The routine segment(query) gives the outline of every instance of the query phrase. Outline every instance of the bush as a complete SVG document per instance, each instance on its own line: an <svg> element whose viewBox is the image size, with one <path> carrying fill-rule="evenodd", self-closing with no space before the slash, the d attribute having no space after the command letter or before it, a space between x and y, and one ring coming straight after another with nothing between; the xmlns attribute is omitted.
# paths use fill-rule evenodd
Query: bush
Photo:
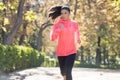
<svg viewBox="0 0 120 80"><path fill-rule="evenodd" d="M79 67L80 63L80 61L75 60L74 65L74 67Z"/></svg>
<svg viewBox="0 0 120 80"><path fill-rule="evenodd" d="M16 70L20 70L28 68L36 67L41 66L41 65L44 61L45 54L42 52L38 52L38 51L33 49L33 48L21 46L6 46L0 45L0 67L1 71L7 72L11 72Z"/></svg>
<svg viewBox="0 0 120 80"><path fill-rule="evenodd" d="M55 58L51 58L47 56L44 58L44 63L41 65L44 67L56 67L57 65L57 60Z"/></svg>

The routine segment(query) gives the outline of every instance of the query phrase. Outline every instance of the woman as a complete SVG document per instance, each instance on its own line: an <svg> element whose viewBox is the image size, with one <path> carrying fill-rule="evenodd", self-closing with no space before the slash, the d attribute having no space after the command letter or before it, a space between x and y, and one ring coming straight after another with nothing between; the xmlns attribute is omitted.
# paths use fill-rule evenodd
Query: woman
<svg viewBox="0 0 120 80"><path fill-rule="evenodd" d="M60 69L62 75L64 79L65 80L72 80L72 70L75 59L76 53L77 53L76 46L76 42L80 43L81 42L80 39L80 34L78 28L78 24L77 22L72 20L71 18L70 20L70 8L67 6L55 6L57 7L53 7L50 9L51 13L50 12L49 17L52 17L50 18L55 19L60 16L60 17L59 21L54 24L52 28L51 36L51 40L53 41L57 40L58 45L57 46L57 53Z"/></svg>

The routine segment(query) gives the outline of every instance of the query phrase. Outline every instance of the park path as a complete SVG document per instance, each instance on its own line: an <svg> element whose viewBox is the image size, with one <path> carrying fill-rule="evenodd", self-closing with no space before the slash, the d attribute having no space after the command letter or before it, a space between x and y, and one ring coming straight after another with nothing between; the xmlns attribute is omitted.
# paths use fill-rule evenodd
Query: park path
<svg viewBox="0 0 120 80"><path fill-rule="evenodd" d="M63 80L61 75L60 74L59 68L50 68L38 67L36 68L28 69L24 70L11 73L9 75L1 74L0 76L0 80ZM120 80L120 70L115 70L103 69L99 69L83 68L74 68L73 71L73 80Z"/></svg>

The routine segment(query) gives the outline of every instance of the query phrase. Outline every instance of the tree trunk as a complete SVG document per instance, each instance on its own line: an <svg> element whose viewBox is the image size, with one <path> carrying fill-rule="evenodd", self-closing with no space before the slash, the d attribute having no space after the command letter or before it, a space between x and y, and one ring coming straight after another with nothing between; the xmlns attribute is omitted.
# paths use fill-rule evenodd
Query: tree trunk
<svg viewBox="0 0 120 80"><path fill-rule="evenodd" d="M84 63L84 48L85 47L81 46L81 63Z"/></svg>
<svg viewBox="0 0 120 80"><path fill-rule="evenodd" d="M100 65L101 63L101 53L100 48L97 48L96 51L96 65Z"/></svg>
<svg viewBox="0 0 120 80"><path fill-rule="evenodd" d="M39 28L39 31L37 41L37 50L40 51L41 51L42 47L42 32L48 27L46 26L50 26L54 24L50 24L50 20L48 19L47 21L40 26L37 24L37 21L35 21L35 25Z"/></svg>
<svg viewBox="0 0 120 80"><path fill-rule="evenodd" d="M2 35L1 33L2 39L2 43L4 43L5 42L6 34L4 30L2 28ZM2 27L6 27L6 25L4 25L4 17L6 17L6 9L4 9L3 12L4 15L2 23ZM7 0L3 0L4 6L7 2Z"/></svg>
<svg viewBox="0 0 120 80"><path fill-rule="evenodd" d="M82 2L82 9L83 13L86 13L85 6L84 2L83 4Z"/></svg>
<svg viewBox="0 0 120 80"><path fill-rule="evenodd" d="M5 32L2 28L2 34L1 35L2 39L2 43L4 43L6 36ZM4 19L3 17L2 26L4 26Z"/></svg>
<svg viewBox="0 0 120 80"><path fill-rule="evenodd" d="M42 47L42 31L40 30L38 34L39 35L37 41L37 50L40 51L41 51Z"/></svg>
<svg viewBox="0 0 120 80"><path fill-rule="evenodd" d="M106 46L105 48L104 46L103 53L104 59L103 57L104 61L103 59L104 62L104 65L109 65L108 54L108 50L106 50Z"/></svg>
<svg viewBox="0 0 120 80"><path fill-rule="evenodd" d="M91 8L91 0L88 0L88 6L90 10Z"/></svg>
<svg viewBox="0 0 120 80"><path fill-rule="evenodd" d="M76 1L75 4L74 11L74 15L73 19L75 19L76 14L77 10L78 0L74 0Z"/></svg>
<svg viewBox="0 0 120 80"><path fill-rule="evenodd" d="M19 0L18 12L17 15L16 22L10 32L7 36L4 43L5 45L9 45L13 43L12 42L14 38L16 33L20 27L21 25L23 12L23 8L25 0Z"/></svg>
<svg viewBox="0 0 120 80"><path fill-rule="evenodd" d="M91 60L90 57L91 57L90 53L90 49L87 50L88 56L87 60L88 58L88 64L91 64Z"/></svg>
<svg viewBox="0 0 120 80"><path fill-rule="evenodd" d="M96 50L96 65L100 65L101 63L101 51L100 46L101 42L101 38L102 37L98 36L98 48Z"/></svg>
<svg viewBox="0 0 120 80"><path fill-rule="evenodd" d="M26 33L27 24L29 23L25 22L24 21L23 28L23 32L21 36L19 41L19 45L22 45L24 42L25 37Z"/></svg>

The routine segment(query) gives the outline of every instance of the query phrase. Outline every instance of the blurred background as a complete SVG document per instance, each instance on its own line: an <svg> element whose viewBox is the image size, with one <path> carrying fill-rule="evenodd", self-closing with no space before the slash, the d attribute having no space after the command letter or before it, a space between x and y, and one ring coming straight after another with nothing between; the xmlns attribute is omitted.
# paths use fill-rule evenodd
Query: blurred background
<svg viewBox="0 0 120 80"><path fill-rule="evenodd" d="M55 54L56 46L56 42L54 42L50 41L50 34L51 28L54 23L53 22L48 20L48 10L53 6L62 5L66 5L70 7L71 9L71 18L75 20L79 23L79 27L81 34L81 45L82 46L78 45L78 52L75 63L74 67L81 67L94 68L115 69L120 69L120 0L0 0L0 71L6 72L10 72L23 69L42 66L43 67L57 67L58 63L57 58Z"/></svg>

